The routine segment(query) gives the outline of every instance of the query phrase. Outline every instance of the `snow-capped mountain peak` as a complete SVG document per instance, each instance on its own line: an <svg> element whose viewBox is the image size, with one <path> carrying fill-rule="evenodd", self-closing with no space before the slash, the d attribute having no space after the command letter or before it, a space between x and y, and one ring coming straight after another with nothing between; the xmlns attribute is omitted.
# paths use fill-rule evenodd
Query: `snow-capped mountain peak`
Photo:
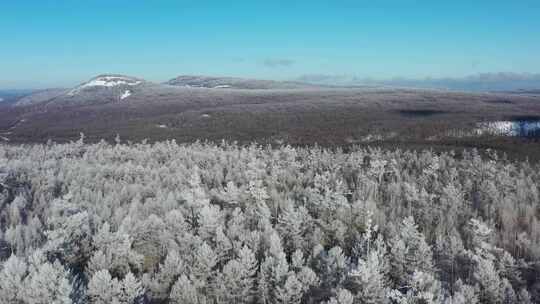
<svg viewBox="0 0 540 304"><path fill-rule="evenodd" d="M91 88L112 88L120 86L135 86L139 85L143 83L143 81L139 79L127 76L119 75L101 75L94 78L87 82L80 85L69 92L68 95L72 96L84 90Z"/></svg>

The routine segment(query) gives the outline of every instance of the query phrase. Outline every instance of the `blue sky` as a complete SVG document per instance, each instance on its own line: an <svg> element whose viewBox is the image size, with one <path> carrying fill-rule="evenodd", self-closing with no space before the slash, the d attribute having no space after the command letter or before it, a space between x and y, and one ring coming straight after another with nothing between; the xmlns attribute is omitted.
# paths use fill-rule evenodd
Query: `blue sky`
<svg viewBox="0 0 540 304"><path fill-rule="evenodd" d="M101 73L119 73L142 77L154 81L163 81L181 74L195 74L282 79L291 79L308 74L352 75L382 79L396 77L416 78L431 77L456 77L487 72L540 73L540 1L465 1L461 0L445 1L338 1L242 1L149 1L99 0L77 1L19 0L15 1L0 1L0 88L71 86Z"/></svg>

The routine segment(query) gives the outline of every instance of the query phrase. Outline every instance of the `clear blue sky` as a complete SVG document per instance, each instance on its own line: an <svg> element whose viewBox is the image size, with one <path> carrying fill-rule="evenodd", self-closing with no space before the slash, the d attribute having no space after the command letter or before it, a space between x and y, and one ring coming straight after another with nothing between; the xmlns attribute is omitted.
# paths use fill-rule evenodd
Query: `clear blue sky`
<svg viewBox="0 0 540 304"><path fill-rule="evenodd" d="M142 77L154 81L162 81L181 74L225 75L277 79L292 79L304 74L354 75L375 78L408 77L412 78L449 76L455 77L484 72L540 72L540 1L455 0L449 1L364 1L360 0L258 1L175 1L73 0L69 1L31 0L2 1L0 5L0 88L67 86L75 84L101 73L119 73Z"/></svg>

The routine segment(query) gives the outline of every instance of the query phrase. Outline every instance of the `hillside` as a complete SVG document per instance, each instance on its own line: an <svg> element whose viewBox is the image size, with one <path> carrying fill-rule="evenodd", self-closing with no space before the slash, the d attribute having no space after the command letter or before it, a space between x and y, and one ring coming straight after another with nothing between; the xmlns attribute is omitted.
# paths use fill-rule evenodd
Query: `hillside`
<svg viewBox="0 0 540 304"><path fill-rule="evenodd" d="M26 96L30 95L36 91L33 90L0 90L0 105L10 105L15 103L22 98Z"/></svg>
<svg viewBox="0 0 540 304"><path fill-rule="evenodd" d="M125 140L138 141L145 139L152 141L175 139L181 142L192 142L198 140L220 141L224 139L248 143L254 141L271 144L319 145L344 147L357 144L364 145L399 146L405 148L431 147L439 150L447 150L471 147L496 149L513 156L535 160L540 158L540 97L527 94L493 93L468 93L428 90L377 88L340 88L318 87L287 89L266 89L210 88L157 84L133 77L118 75L101 75L73 88L38 92L21 99L15 108L0 104L0 140L13 143L28 142L44 142L49 139L60 142L77 139L82 131L89 141L112 140L118 135Z"/></svg>

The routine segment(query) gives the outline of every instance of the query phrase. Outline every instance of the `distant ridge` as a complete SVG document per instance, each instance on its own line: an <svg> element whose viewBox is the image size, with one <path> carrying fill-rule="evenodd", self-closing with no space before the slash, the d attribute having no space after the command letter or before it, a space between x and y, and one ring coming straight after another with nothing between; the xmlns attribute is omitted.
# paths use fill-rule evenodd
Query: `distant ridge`
<svg viewBox="0 0 540 304"><path fill-rule="evenodd" d="M50 105L78 105L103 104L121 102L156 100L165 95L172 96L179 94L179 89L188 88L221 89L254 90L289 89L304 89L318 87L318 85L306 84L299 82L248 79L231 77L215 77L182 75L161 84L150 82L140 78L119 74L101 74L72 88L59 88L40 90L26 96L14 103L15 106Z"/></svg>
<svg viewBox="0 0 540 304"><path fill-rule="evenodd" d="M215 77L191 75L182 75L165 82L165 84L175 86L198 88L221 89L246 89L250 90L263 89L299 89L303 88L318 87L315 85L299 82L251 79L231 77Z"/></svg>
<svg viewBox="0 0 540 304"><path fill-rule="evenodd" d="M135 94L144 88L142 87L156 85L139 78L117 74L101 74L71 89L52 89L40 91L25 97L18 101L15 106L23 106L43 104L90 104L116 102L124 100Z"/></svg>

